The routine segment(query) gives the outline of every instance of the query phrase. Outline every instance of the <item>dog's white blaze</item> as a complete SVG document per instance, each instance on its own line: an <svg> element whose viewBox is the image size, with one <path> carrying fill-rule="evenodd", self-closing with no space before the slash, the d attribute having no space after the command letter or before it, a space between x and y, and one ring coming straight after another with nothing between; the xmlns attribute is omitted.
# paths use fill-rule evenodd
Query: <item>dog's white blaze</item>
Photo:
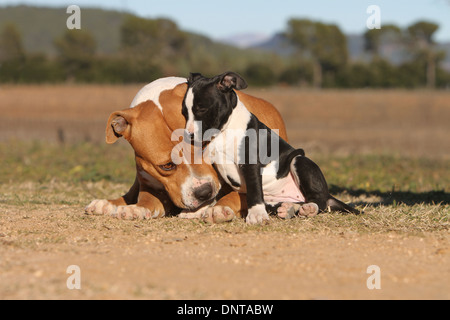
<svg viewBox="0 0 450 320"><path fill-rule="evenodd" d="M221 132L209 145L211 160L215 165L220 174L226 182L236 190L242 192L246 192L246 188L245 181L242 177L238 165L244 163L245 159L241 159L238 151L240 148L242 143L245 143L245 136L247 125L251 117L250 113L239 99L237 105L227 122L222 129ZM229 178L240 184L240 187L233 186Z"/></svg>
<svg viewBox="0 0 450 320"><path fill-rule="evenodd" d="M232 164L230 163L240 164L244 163L244 159L240 159L238 151L243 143L245 143L246 129L251 117L250 113L239 99L237 105L226 123L221 130L220 134L215 137L215 139L211 142L215 155L215 159L218 164Z"/></svg>
<svg viewBox="0 0 450 320"><path fill-rule="evenodd" d="M251 118L251 114L242 102L238 99L237 104L226 124L224 126L223 130L229 129L238 130L243 130L243 135L245 132L245 128L247 128L247 126Z"/></svg>
<svg viewBox="0 0 450 320"><path fill-rule="evenodd" d="M194 190L196 187L196 179L198 182L198 180L192 172L192 168L188 168L190 169L190 173L189 175L182 184L181 186L181 190L182 202L187 208L191 209L198 208L201 204L201 203L194 195Z"/></svg>
<svg viewBox="0 0 450 320"><path fill-rule="evenodd" d="M194 133L197 128L195 128L195 121L192 109L193 107L193 103L194 97L192 88L189 88L186 94L185 100L185 104L188 112L188 118L186 124L186 129L190 134Z"/></svg>
<svg viewBox="0 0 450 320"><path fill-rule="evenodd" d="M190 208L194 207L198 207L199 203L195 203L195 199L193 195L193 184L192 180L193 176L191 171L189 175L184 182L185 183L182 183L180 187L181 191L182 202L186 207Z"/></svg>
<svg viewBox="0 0 450 320"><path fill-rule="evenodd" d="M137 93L130 106L131 109L136 106L145 101L149 100L153 101L163 113L162 107L159 101L159 99L161 92L175 88L179 84L188 82L186 78L176 77L167 77L165 78L158 79L150 83L145 86Z"/></svg>
<svg viewBox="0 0 450 320"><path fill-rule="evenodd" d="M212 177L208 176L197 177L192 173L192 169L190 167L190 174L181 185L180 190L181 188L181 197L182 202L187 209L192 210L197 209L205 204L212 205L211 201L217 194L218 190L220 190L221 186L217 184L213 181ZM199 200L195 197L194 192L195 189L206 183L211 184L213 191L211 199L204 201Z"/></svg>
<svg viewBox="0 0 450 320"><path fill-rule="evenodd" d="M193 100L194 99L193 90L192 88L189 88L186 94L185 101L186 107L192 112L189 115L189 121L192 114Z"/></svg>

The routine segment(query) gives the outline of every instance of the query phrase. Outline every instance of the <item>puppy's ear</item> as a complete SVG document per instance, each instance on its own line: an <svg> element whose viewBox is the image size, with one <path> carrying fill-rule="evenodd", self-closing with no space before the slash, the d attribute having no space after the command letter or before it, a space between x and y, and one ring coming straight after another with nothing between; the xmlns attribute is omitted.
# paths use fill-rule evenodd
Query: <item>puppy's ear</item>
<svg viewBox="0 0 450 320"><path fill-rule="evenodd" d="M131 131L131 127L132 115L134 112L133 108L131 109L127 109L122 111L118 111L111 114L108 120L106 130L106 143L111 144L115 143L120 137L124 136L124 138L128 140Z"/></svg>
<svg viewBox="0 0 450 320"><path fill-rule="evenodd" d="M190 75L188 79L188 85L191 86L194 82L200 78L204 77L199 73L190 73Z"/></svg>
<svg viewBox="0 0 450 320"><path fill-rule="evenodd" d="M218 77L220 78L219 79L218 88L223 91L225 92L229 91L233 89L240 90L247 88L247 84L245 80L238 74L233 72L227 72Z"/></svg>

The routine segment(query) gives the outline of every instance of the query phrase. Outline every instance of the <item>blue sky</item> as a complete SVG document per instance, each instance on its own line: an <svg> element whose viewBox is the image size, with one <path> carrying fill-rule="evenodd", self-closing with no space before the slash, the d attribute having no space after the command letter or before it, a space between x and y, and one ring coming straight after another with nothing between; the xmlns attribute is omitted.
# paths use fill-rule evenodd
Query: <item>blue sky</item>
<svg viewBox="0 0 450 320"><path fill-rule="evenodd" d="M439 24L440 28L436 34L436 40L450 42L450 0L277 0L229 0L225 1L197 0L72 0L0 0L0 5L28 4L32 5L66 7L72 4L80 6L81 10L85 7L99 7L118 10L125 10L141 16L150 18L165 17L175 20L182 29L203 34L215 39L227 37L234 34L255 33L270 35L284 30L288 19L292 17L313 19L328 23L335 23L346 33L363 33L366 29L366 21L371 15L365 12L369 5L378 5L381 10L381 25L390 23L394 23L401 27L405 27L419 20L430 20Z"/></svg>

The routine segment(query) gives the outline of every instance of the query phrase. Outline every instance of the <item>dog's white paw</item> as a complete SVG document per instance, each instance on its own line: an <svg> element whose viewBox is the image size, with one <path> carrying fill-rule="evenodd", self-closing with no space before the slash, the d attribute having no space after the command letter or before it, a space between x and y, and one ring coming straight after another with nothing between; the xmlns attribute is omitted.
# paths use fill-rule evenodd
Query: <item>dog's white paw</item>
<svg viewBox="0 0 450 320"><path fill-rule="evenodd" d="M218 206L208 207L203 213L201 217L201 218L204 222L213 224L216 223L222 223L231 221L235 218L236 214L235 213L232 209L227 206L222 206Z"/></svg>
<svg viewBox="0 0 450 320"><path fill-rule="evenodd" d="M124 206L118 206L116 212L113 216L119 219L127 220L131 220L148 219L156 218L161 215L160 214L159 210L152 211L144 207L139 206L135 205L128 205Z"/></svg>
<svg viewBox="0 0 450 320"><path fill-rule="evenodd" d="M277 209L278 217L285 219L289 219L293 218L297 216L312 217L316 216L319 212L319 206L315 203L292 203L288 202L286 203L282 203L280 207Z"/></svg>
<svg viewBox="0 0 450 320"><path fill-rule="evenodd" d="M233 220L236 216L234 211L230 208L226 206L213 206L211 207L204 207L194 212L190 211L184 211L180 213L178 217L184 219L200 219L207 223L213 224L227 222Z"/></svg>
<svg viewBox="0 0 450 320"><path fill-rule="evenodd" d="M199 219L201 218L203 213L205 212L208 207L203 207L195 211L189 211L185 210L181 212L178 216L179 218L186 219Z"/></svg>
<svg viewBox="0 0 450 320"><path fill-rule="evenodd" d="M107 200L103 199L97 199L92 201L89 205L85 207L85 213L89 215L113 215L115 214L117 210L117 206L114 205Z"/></svg>
<svg viewBox="0 0 450 320"><path fill-rule="evenodd" d="M252 207L248 210L248 214L246 218L247 225L248 224L261 224L269 221L269 216L265 208L265 204L259 204Z"/></svg>

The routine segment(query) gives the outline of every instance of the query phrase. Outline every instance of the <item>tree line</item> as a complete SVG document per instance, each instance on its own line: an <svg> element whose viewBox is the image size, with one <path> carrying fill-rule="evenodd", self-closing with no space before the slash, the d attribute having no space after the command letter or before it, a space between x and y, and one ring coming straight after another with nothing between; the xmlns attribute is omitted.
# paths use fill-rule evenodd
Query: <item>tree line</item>
<svg viewBox="0 0 450 320"><path fill-rule="evenodd" d="M450 84L450 73L441 68L440 64L445 58L445 52L439 51L433 37L439 26L433 22L420 21L404 29L389 24L379 29L367 30L364 34L364 59L350 61L346 37L336 25L304 19L290 19L281 37L293 49L289 54L284 55L253 49L244 50L216 43L205 37L182 31L174 22L168 19L147 19L129 15L124 20L120 28L120 49L114 54L98 54L96 40L88 30L66 30L52 42L57 53L54 57L41 53L29 53L25 50L20 32L14 24L8 23L0 31L0 83L51 83L66 82L89 83L144 83L168 75L186 75L190 72L200 72L210 76L228 70L233 70L242 74L251 85L262 86L281 84L294 86L334 88L397 88L448 88ZM394 64L383 56L382 51L387 46L395 46L402 56L402 62Z"/></svg>

